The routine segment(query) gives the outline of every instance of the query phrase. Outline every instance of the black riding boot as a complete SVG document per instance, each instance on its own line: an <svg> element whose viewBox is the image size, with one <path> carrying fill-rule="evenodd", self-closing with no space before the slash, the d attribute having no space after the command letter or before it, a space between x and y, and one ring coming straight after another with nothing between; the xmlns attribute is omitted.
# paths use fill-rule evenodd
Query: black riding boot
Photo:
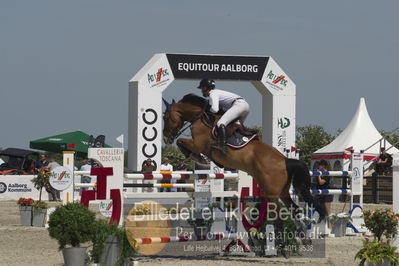
<svg viewBox="0 0 399 266"><path fill-rule="evenodd" d="M218 145L220 150L224 153L228 152L227 151L226 144L226 128L224 124L221 124L218 128Z"/></svg>

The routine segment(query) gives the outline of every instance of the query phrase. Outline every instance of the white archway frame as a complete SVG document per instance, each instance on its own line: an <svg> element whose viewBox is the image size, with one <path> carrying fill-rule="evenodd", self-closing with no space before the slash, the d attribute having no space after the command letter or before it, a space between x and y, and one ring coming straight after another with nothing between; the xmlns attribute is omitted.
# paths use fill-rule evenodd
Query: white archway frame
<svg viewBox="0 0 399 266"><path fill-rule="evenodd" d="M139 72L129 81L128 148L129 153L128 166L130 170L140 171L142 163L148 157L156 161L159 167L161 159L162 135L162 92L175 80L199 80L203 78L209 78L217 80L234 81L249 81L262 94L262 115L263 141L270 144L283 153L285 149L295 145L295 132L296 118L295 114L296 96L296 86L291 80L271 57L249 56L217 55L182 54L155 54ZM240 94L245 98L245 93Z"/></svg>

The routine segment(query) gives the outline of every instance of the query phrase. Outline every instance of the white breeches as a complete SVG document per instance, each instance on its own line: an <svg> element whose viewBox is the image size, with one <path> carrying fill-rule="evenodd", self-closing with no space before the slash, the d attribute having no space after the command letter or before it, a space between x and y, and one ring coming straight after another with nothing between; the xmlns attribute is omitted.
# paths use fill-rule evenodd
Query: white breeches
<svg viewBox="0 0 399 266"><path fill-rule="evenodd" d="M238 118L240 121L242 125L249 113L250 109L249 104L243 99L237 99L233 104L230 109L227 110L220 119L217 123L218 128L222 123L226 126L231 122L236 119Z"/></svg>

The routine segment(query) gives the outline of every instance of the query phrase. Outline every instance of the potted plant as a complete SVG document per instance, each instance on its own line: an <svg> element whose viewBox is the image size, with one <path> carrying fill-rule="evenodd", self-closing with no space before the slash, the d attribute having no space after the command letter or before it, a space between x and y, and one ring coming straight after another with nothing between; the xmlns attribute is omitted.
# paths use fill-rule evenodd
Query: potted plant
<svg viewBox="0 0 399 266"><path fill-rule="evenodd" d="M399 259L398 254L396 251L396 247L391 246L387 243L382 242L374 240L375 241L370 241L367 239L363 241L363 246L361 250L359 250L355 256L355 259L359 259L361 260L359 264L360 266L367 265L372 265L389 266L392 262L395 265L399 265Z"/></svg>
<svg viewBox="0 0 399 266"><path fill-rule="evenodd" d="M16 202L19 206L20 213L20 217L21 225L24 226L31 226L32 224L32 205L34 202L35 201L31 198L18 198L20 199Z"/></svg>
<svg viewBox="0 0 399 266"><path fill-rule="evenodd" d="M91 240L93 245L90 254L90 258L91 262L96 263L100 263L100 265L124 265L130 257L134 256L136 252L130 244L128 239L127 232L124 227L121 227L116 224L110 224L105 220L97 220L94 225L95 231Z"/></svg>
<svg viewBox="0 0 399 266"><path fill-rule="evenodd" d="M53 213L49 216L49 226L48 230L50 236L58 241L60 250L62 250L66 266L85 265L86 255L86 247L81 247L81 244L85 243L91 240L95 231L95 214L82 205L78 202L73 203L68 203L65 205L57 206Z"/></svg>
<svg viewBox="0 0 399 266"><path fill-rule="evenodd" d="M44 227L46 222L46 218L48 205L46 202L42 201L35 201L32 205L33 209L32 214L32 226L37 227Z"/></svg>
<svg viewBox="0 0 399 266"><path fill-rule="evenodd" d="M38 172L36 177L31 180L32 183L34 184L35 188L39 190L39 201L41 201L42 191L43 187L44 188L50 187L49 178L51 174L51 172L44 169L43 169Z"/></svg>
<svg viewBox="0 0 399 266"><path fill-rule="evenodd" d="M378 210L371 210L363 211L365 225L373 234L373 242L366 238L363 243L362 249L357 252L355 259L361 259L359 265L376 265L389 265L392 263L399 266L399 255L396 251L396 247L390 245L391 240L398 234L397 225L398 227L399 214L395 214L392 210L388 209Z"/></svg>
<svg viewBox="0 0 399 266"><path fill-rule="evenodd" d="M30 181L34 184L35 188L39 190L39 201L35 202L32 212L32 225L38 227L44 227L46 221L45 220L46 218L48 205L45 202L41 201L42 191L42 189L50 186L49 179L49 178L51 174L49 171L43 169L38 172L38 175Z"/></svg>
<svg viewBox="0 0 399 266"><path fill-rule="evenodd" d="M332 227L332 232L335 236L336 237L342 237L346 235L346 228L348 223L352 221L352 219L348 213L340 213L338 214L333 214L329 217L331 221Z"/></svg>

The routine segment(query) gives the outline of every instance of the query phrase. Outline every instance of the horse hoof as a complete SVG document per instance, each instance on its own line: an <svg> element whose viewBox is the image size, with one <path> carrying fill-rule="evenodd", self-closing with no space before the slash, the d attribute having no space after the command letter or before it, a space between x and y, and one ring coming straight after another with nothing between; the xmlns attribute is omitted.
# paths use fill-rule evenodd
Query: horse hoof
<svg viewBox="0 0 399 266"><path fill-rule="evenodd" d="M302 245L306 245L304 246L308 245L308 246L312 244L312 240L309 238L303 238L305 239L301 239Z"/></svg>

